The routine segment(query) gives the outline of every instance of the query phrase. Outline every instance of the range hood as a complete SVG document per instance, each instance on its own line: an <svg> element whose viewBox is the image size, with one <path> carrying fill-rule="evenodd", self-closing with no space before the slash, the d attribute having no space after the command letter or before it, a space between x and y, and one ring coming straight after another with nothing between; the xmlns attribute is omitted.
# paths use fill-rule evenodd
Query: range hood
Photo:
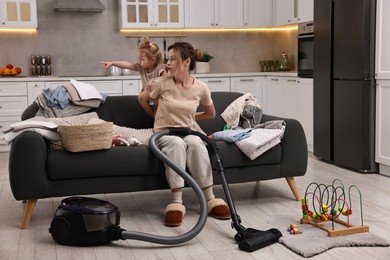
<svg viewBox="0 0 390 260"><path fill-rule="evenodd" d="M54 5L54 10L60 12L101 12L105 10L105 6L99 1L101 0L55 0Z"/></svg>

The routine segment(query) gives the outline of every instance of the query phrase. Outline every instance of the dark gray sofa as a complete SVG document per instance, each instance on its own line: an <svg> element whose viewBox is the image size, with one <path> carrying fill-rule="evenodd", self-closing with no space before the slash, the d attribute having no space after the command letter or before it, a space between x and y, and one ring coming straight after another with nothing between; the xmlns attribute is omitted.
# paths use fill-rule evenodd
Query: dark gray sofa
<svg viewBox="0 0 390 260"><path fill-rule="evenodd" d="M169 188L164 173L164 164L146 147L126 146L116 146L108 150L74 153L63 151L48 152L48 143L38 134L31 132L25 132L17 137L12 143L9 160L9 176L12 192L16 200L26 201L26 205L21 227L27 227L38 199L64 196L143 191ZM228 183L236 183L266 180L285 177L296 199L300 199L299 193L294 180L294 176L302 176L306 173L307 165L307 146L304 132L300 123L293 119L284 119L287 125L282 142L259 157L252 161L234 145L219 140L218 145ZM101 119L112 122L117 125L135 128L150 128L154 125L152 118L148 117L139 104L136 96L109 96L105 103L95 110ZM228 105L242 94L231 92L213 92L212 97L218 114L215 119L198 123L207 134L222 130L225 123L220 115ZM25 110L22 116L22 120L35 116L38 107L34 104ZM279 119L269 115L263 115L262 122ZM220 184L219 174L215 172L214 183Z"/></svg>

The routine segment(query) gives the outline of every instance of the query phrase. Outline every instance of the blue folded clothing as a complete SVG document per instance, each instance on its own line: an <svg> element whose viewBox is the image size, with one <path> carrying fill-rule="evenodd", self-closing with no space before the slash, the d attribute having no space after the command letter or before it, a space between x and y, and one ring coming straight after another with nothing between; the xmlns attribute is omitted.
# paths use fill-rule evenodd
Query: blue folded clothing
<svg viewBox="0 0 390 260"><path fill-rule="evenodd" d="M250 137L252 129L248 129L250 128L246 129L230 130L227 130L219 131L212 134L211 138L216 141L220 140L228 142L234 142Z"/></svg>

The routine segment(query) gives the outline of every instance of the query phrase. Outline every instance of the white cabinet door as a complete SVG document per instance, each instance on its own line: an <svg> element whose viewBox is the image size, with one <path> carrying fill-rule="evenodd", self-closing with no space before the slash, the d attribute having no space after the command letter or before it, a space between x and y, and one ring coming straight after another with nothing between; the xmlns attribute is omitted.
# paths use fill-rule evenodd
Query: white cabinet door
<svg viewBox="0 0 390 260"><path fill-rule="evenodd" d="M120 23L122 29L145 28L184 28L184 0L134 0L130 1L126 0L120 0L120 8L121 18Z"/></svg>
<svg viewBox="0 0 390 260"><path fill-rule="evenodd" d="M202 28L213 27L214 23L214 0L185 0L185 28Z"/></svg>
<svg viewBox="0 0 390 260"><path fill-rule="evenodd" d="M300 122L305 132L309 151L313 151L313 79L305 79L294 77L266 77L266 80L264 88L264 101L263 112L266 114L296 119Z"/></svg>
<svg viewBox="0 0 390 260"><path fill-rule="evenodd" d="M298 119L302 125L304 129L308 146L309 151L313 151L314 140L313 137L313 119L314 115L313 110L313 79L308 79L298 78L297 83L298 101L297 99L298 107Z"/></svg>
<svg viewBox="0 0 390 260"><path fill-rule="evenodd" d="M294 16L296 15L295 1L293 0L275 0L273 1L274 5L273 7L274 13L273 12L274 25L276 26L290 24L295 22Z"/></svg>
<svg viewBox="0 0 390 260"><path fill-rule="evenodd" d="M243 4L242 0L215 0L215 27L224 28L233 28L242 27L243 25Z"/></svg>
<svg viewBox="0 0 390 260"><path fill-rule="evenodd" d="M29 105L33 103L38 96L45 90L45 82L27 82L28 98L28 103Z"/></svg>
<svg viewBox="0 0 390 260"><path fill-rule="evenodd" d="M272 26L272 0L244 0L244 7L243 5L244 13L244 27Z"/></svg>
<svg viewBox="0 0 390 260"><path fill-rule="evenodd" d="M123 95L138 95L140 91L140 81L138 80L123 80L122 86L123 90Z"/></svg>
<svg viewBox="0 0 390 260"><path fill-rule="evenodd" d="M265 81L264 92L264 96L263 101L264 99L263 112L266 114L277 116L283 116L284 114L284 94L283 83L281 77L269 77L267 76Z"/></svg>
<svg viewBox="0 0 390 260"><path fill-rule="evenodd" d="M206 83L206 84L211 92L230 92L230 77L213 78L213 77L207 78L209 77L200 78L202 77L196 77L200 80Z"/></svg>
<svg viewBox="0 0 390 260"><path fill-rule="evenodd" d="M314 0L274 0L274 25L279 26L281 25L292 24L308 21L312 21L314 12Z"/></svg>
<svg viewBox="0 0 390 260"><path fill-rule="evenodd" d="M314 0L297 0L298 2L297 1L298 7L297 5L298 10L297 17L297 21L298 23L302 22L313 21L314 17Z"/></svg>
<svg viewBox="0 0 390 260"><path fill-rule="evenodd" d="M390 29L389 31L390 25L390 15L389 17L390 9L390 1L386 0L377 0L377 7L376 40L376 64L375 68L376 72L376 79L390 79Z"/></svg>
<svg viewBox="0 0 390 260"><path fill-rule="evenodd" d="M36 0L0 0L0 27L11 28L37 28L37 15Z"/></svg>
<svg viewBox="0 0 390 260"><path fill-rule="evenodd" d="M185 0L185 28L232 28L242 27L243 23L243 4L242 0Z"/></svg>
<svg viewBox="0 0 390 260"><path fill-rule="evenodd" d="M376 99L376 162L390 166L390 101L390 80L377 80Z"/></svg>
<svg viewBox="0 0 390 260"><path fill-rule="evenodd" d="M246 93L250 93L254 94L259 104L263 105L263 89L265 77L232 77L231 80L231 91L234 92L239 92L244 94Z"/></svg>

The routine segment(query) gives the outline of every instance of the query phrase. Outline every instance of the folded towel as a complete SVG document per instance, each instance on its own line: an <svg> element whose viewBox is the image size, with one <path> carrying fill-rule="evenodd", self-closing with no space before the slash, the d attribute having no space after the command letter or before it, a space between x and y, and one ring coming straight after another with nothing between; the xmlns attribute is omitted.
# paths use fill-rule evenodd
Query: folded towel
<svg viewBox="0 0 390 260"><path fill-rule="evenodd" d="M71 79L70 82L75 88L77 91L81 99L81 100L96 99L103 100L103 98L102 96L93 85L90 84L85 82L81 82L73 79Z"/></svg>
<svg viewBox="0 0 390 260"><path fill-rule="evenodd" d="M211 138L214 140L220 140L228 142L234 142L247 138L251 135L251 129L243 129L239 130L225 130L216 132L212 134Z"/></svg>
<svg viewBox="0 0 390 260"><path fill-rule="evenodd" d="M256 158L282 141L280 140L284 133L284 130L276 129L265 129L259 128L261 129L252 129L251 136L236 142L235 143L240 150L245 154L252 160L256 159Z"/></svg>
<svg viewBox="0 0 390 260"><path fill-rule="evenodd" d="M81 99L77 91L73 85L71 84L65 84L64 87L66 89L70 96L72 101L75 105L89 107L96 108L100 106L101 100L99 99L95 99L81 100Z"/></svg>
<svg viewBox="0 0 390 260"><path fill-rule="evenodd" d="M26 129L27 128L40 128L52 130L56 130L58 127L56 124L43 117L34 117L29 119L15 123L11 124L9 128L3 131L5 134L12 131L15 132Z"/></svg>

